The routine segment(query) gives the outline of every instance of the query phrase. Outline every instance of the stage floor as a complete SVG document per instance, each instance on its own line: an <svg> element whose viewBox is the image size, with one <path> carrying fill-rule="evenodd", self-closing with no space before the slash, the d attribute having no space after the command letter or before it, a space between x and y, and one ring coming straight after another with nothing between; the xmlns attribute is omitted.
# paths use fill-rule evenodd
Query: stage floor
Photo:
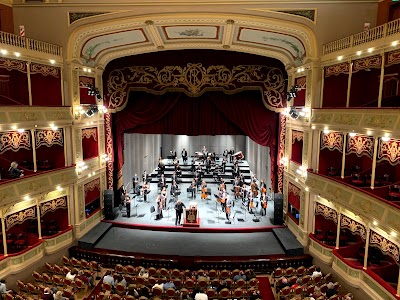
<svg viewBox="0 0 400 300"><path fill-rule="evenodd" d="M142 253L158 255L185 256L242 256L247 257L251 256L258 257L276 255L286 255L272 232L240 233L211 233L170 232L132 229L112 227L100 241L96 245L95 249L101 249L119 251L134 253Z"/></svg>
<svg viewBox="0 0 400 300"><path fill-rule="evenodd" d="M273 201L268 201L266 216L261 216L261 206L259 202L259 197L254 200L256 206L253 210L254 214L250 214L247 209L247 204L243 204L241 199L234 199L232 190L234 184L227 184L227 189L235 204L231 212L231 224L226 224L227 220L226 215L221 208L221 204L217 202L214 194L217 194L218 185L214 183L208 184L208 188L211 188L211 195L208 200L201 200L201 192L197 193L195 198L190 198L191 194L186 191L189 183L182 183L180 185L182 193L178 197L188 208L190 202L197 202L200 221L200 228L256 228L260 227L273 226L270 220L274 214L274 205ZM150 211L151 207L156 205L156 199L158 194L156 183L151 183L150 188L151 192L147 195L147 203L143 202L143 197L134 198L131 203L131 217L128 219L124 207L114 222L125 223L135 225L160 226L175 226L176 217L174 207L177 200L170 196L170 183L168 183L168 190L167 209L163 211L163 218L159 220L155 220ZM129 195L133 195L132 191Z"/></svg>

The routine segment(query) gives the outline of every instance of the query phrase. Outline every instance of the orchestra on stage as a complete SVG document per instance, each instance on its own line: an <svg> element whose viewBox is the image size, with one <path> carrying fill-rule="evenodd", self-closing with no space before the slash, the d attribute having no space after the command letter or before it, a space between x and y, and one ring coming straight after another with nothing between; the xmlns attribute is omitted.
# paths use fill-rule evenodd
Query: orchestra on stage
<svg viewBox="0 0 400 300"><path fill-rule="evenodd" d="M216 193L214 194L217 210L226 216L227 221L230 222L232 215L232 211L235 205L240 205L246 209L250 215L258 212L261 216L265 216L269 200L272 200L272 192L270 187L267 191L267 186L264 180L258 180L254 173L247 182L239 164L244 158L242 151L235 152L234 149L225 149L220 157L214 152L208 152L205 145L200 151L196 151L193 156L189 156L185 148L182 149L181 156L183 164L190 166L189 170L193 177L190 184L186 188L188 195L192 200L196 201L197 193L201 192L200 201L209 201L211 197L211 188L206 185L205 174L212 174L212 178L217 187ZM181 215L185 206L179 198L182 188L182 168L180 165L176 150L172 149L167 159L172 163L174 170L172 175L168 175L168 180L171 179L170 194L167 193L168 186L165 172L166 166L163 158L159 157L157 168L157 195L155 200L147 199L150 192L150 184L151 178L144 169L140 182L139 177L136 173L132 179L133 195L131 198L124 185L121 190L121 205L126 207L126 215L129 219L131 215L131 204L135 205L135 198L140 198L143 202L151 204L151 212L156 221L163 218L166 210L174 209L176 213L176 221L175 225L181 225ZM228 162L232 168L230 172L225 175ZM233 188L227 191L227 183L232 184ZM188 158L192 159L188 163ZM211 175L207 175L209 179Z"/></svg>

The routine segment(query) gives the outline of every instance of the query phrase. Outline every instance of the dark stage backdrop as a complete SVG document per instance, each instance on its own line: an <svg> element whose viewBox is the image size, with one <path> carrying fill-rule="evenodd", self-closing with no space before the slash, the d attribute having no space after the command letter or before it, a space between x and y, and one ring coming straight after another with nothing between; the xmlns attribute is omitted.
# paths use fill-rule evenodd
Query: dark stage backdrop
<svg viewBox="0 0 400 300"><path fill-rule="evenodd" d="M154 95L144 92L131 92L127 106L124 110L116 113L113 122L115 133L114 137L117 154L115 158L117 171L120 175L123 163L123 132L150 134L180 134L192 136L203 135L246 135L261 146L270 146L271 167L271 178L275 178L275 163L278 115L264 107L260 91L246 91L230 95L220 92L208 92L197 98L188 97L183 93L167 93L163 95Z"/></svg>

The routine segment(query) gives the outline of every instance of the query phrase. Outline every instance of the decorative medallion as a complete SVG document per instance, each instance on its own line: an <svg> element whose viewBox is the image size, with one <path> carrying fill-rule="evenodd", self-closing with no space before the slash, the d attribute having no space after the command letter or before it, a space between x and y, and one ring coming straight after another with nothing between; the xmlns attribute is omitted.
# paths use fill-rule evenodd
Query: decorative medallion
<svg viewBox="0 0 400 300"><path fill-rule="evenodd" d="M331 220L335 222L337 225L338 218L337 211L333 209L318 202L316 202L315 214L318 215L323 215L325 219Z"/></svg>
<svg viewBox="0 0 400 300"><path fill-rule="evenodd" d="M374 149L374 138L372 137L367 136L359 135L352 136L348 135L347 146L347 153L354 153L358 156L366 155L372 158Z"/></svg>
<svg viewBox="0 0 400 300"><path fill-rule="evenodd" d="M366 237L366 230L365 226L358 222L350 218L343 214L341 216L341 222L340 224L342 228L346 228L350 230L353 234L359 234L361 238L365 241Z"/></svg>
<svg viewBox="0 0 400 300"><path fill-rule="evenodd" d="M388 161L391 165L397 165L400 161L400 140L392 139L386 142L381 139L383 138L380 138L378 148L378 157L377 155L378 160L384 160Z"/></svg>
<svg viewBox="0 0 400 300"><path fill-rule="evenodd" d="M56 130L44 130L40 129L35 131L36 148L40 148L39 147L44 145L48 147L50 147L55 144L57 145L64 146L63 139L62 129Z"/></svg>
<svg viewBox="0 0 400 300"><path fill-rule="evenodd" d="M20 150L21 149L25 149L30 150L31 148L31 144L30 133L29 131L25 131L21 133L19 132L10 132L0 133L0 154L1 154L9 150L16 152Z"/></svg>
<svg viewBox="0 0 400 300"><path fill-rule="evenodd" d="M325 148L329 149L331 151L337 150L341 152L343 152L343 134L338 132L332 132L325 134L326 133L321 133L321 144L320 148L321 150Z"/></svg>

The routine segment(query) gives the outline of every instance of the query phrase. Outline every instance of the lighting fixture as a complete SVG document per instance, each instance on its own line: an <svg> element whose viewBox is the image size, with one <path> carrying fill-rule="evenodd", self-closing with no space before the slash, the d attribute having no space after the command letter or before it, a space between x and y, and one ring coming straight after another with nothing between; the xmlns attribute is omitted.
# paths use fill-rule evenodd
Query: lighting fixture
<svg viewBox="0 0 400 300"><path fill-rule="evenodd" d="M20 133L23 133L25 130L21 128L21 129L16 130Z"/></svg>
<svg viewBox="0 0 400 300"><path fill-rule="evenodd" d="M5 55L9 52L7 50L3 49L0 50L1 54Z"/></svg>
<svg viewBox="0 0 400 300"><path fill-rule="evenodd" d="M91 117L99 111L97 105L90 105L88 109L85 111L85 115L88 117Z"/></svg>
<svg viewBox="0 0 400 300"><path fill-rule="evenodd" d="M338 56L337 58L340 62L343 58L342 54L341 56Z"/></svg>
<svg viewBox="0 0 400 300"><path fill-rule="evenodd" d="M293 107L290 107L289 115L292 119L297 120L300 115L300 114L295 107L291 106Z"/></svg>
<svg viewBox="0 0 400 300"><path fill-rule="evenodd" d="M362 51L357 51L356 53L359 57L362 53Z"/></svg>
<svg viewBox="0 0 400 300"><path fill-rule="evenodd" d="M298 87L299 86L295 85L294 86L290 88L290 89L287 93L287 101L289 101L297 96Z"/></svg>
<svg viewBox="0 0 400 300"><path fill-rule="evenodd" d="M367 135L370 135L368 136L372 135L372 131L368 130L367 133Z"/></svg>
<svg viewBox="0 0 400 300"><path fill-rule="evenodd" d="M312 124L311 129L315 130L313 129L316 129L316 127L317 126L313 125Z"/></svg>
<svg viewBox="0 0 400 300"><path fill-rule="evenodd" d="M373 52L373 48L370 48L367 50L368 52L369 53Z"/></svg>
<svg viewBox="0 0 400 300"><path fill-rule="evenodd" d="M385 136L381 138L383 142L388 142L390 139L390 137Z"/></svg>
<svg viewBox="0 0 400 300"><path fill-rule="evenodd" d="M376 226L378 225L378 222L377 221L373 221L373 225Z"/></svg>
<svg viewBox="0 0 400 300"><path fill-rule="evenodd" d="M356 136L356 133L353 131L349 133L349 136L352 137Z"/></svg>
<svg viewBox="0 0 400 300"><path fill-rule="evenodd" d="M391 230L391 234L390 232L391 236L395 237L397 235L396 232L392 231Z"/></svg>
<svg viewBox="0 0 400 300"><path fill-rule="evenodd" d="M50 59L50 63L53 64L55 64L55 60L54 59Z"/></svg>
<svg viewBox="0 0 400 300"><path fill-rule="evenodd" d="M394 41L390 44L395 47L396 45L397 47L398 42L399 41Z"/></svg>
<svg viewBox="0 0 400 300"><path fill-rule="evenodd" d="M62 191L64 189L60 186L58 186L56 187L57 191Z"/></svg>
<svg viewBox="0 0 400 300"><path fill-rule="evenodd" d="M14 53L16 57L20 57L21 54L18 52L16 52Z"/></svg>
<svg viewBox="0 0 400 300"><path fill-rule="evenodd" d="M328 129L324 129L323 132L325 134L329 134L330 132L330 130Z"/></svg>
<svg viewBox="0 0 400 300"><path fill-rule="evenodd" d="M98 88L91 84L87 84L86 86L88 89L88 95L91 96L96 96L97 99L100 100L102 99L102 97L100 93Z"/></svg>

